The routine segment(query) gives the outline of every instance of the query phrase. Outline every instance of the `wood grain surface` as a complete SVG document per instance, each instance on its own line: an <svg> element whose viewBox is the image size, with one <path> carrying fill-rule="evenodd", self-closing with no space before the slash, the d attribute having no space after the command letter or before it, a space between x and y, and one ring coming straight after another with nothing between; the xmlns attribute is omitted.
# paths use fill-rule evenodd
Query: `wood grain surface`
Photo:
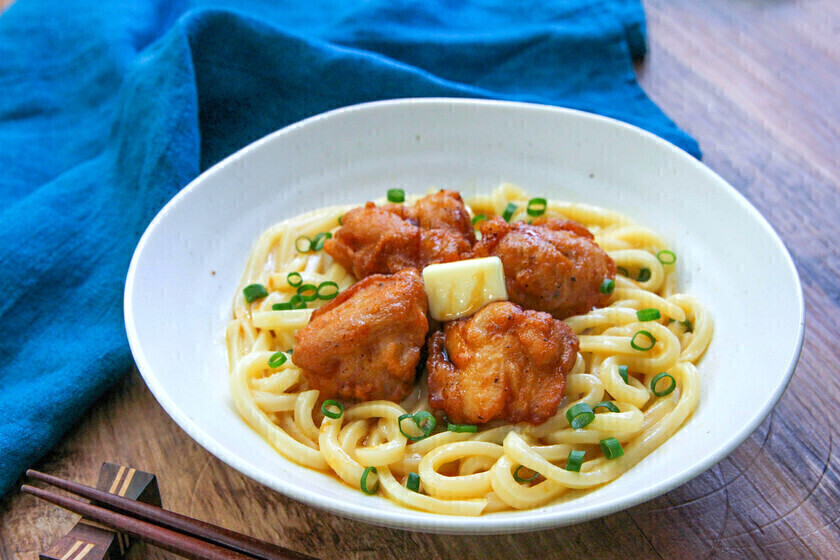
<svg viewBox="0 0 840 560"><path fill-rule="evenodd" d="M705 163L729 181L761 211L785 241L801 274L807 311L807 327L801 359L790 385L772 414L734 453L705 473L673 491L631 509L580 525L527 534L500 536L436 536L366 526L295 503L233 471L194 443L161 409L135 371L106 395L38 466L40 470L93 485L103 460L125 464L159 475L161 493L168 508L323 558L373 559L574 558L840 558L840 467L833 440L840 424L840 209L840 3L836 0L647 0L650 53L637 70L643 87L665 112L700 142ZM34 559L74 524L76 517L17 492L0 501L0 560ZM153 559L176 558L149 547L142 557Z"/></svg>

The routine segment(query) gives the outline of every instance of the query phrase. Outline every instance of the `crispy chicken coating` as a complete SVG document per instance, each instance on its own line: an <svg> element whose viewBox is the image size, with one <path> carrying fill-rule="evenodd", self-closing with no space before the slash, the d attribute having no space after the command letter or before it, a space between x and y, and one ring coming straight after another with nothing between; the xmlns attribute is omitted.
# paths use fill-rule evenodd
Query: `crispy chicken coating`
<svg viewBox="0 0 840 560"><path fill-rule="evenodd" d="M321 399L336 398L355 401L384 400L399 402L408 396L412 389L418 364L428 331L427 300L421 277L417 271L409 268L390 276L372 275L356 283L325 306L315 311L308 325L297 332L293 361L303 372L311 387L319 390Z"/></svg>
<svg viewBox="0 0 840 560"><path fill-rule="evenodd" d="M429 403L434 408L444 410L451 422L477 424L500 418L513 423L524 421L539 425L555 413L564 391L566 373L573 367L579 347L578 339L570 327L546 313L523 309L509 302L496 302L487 306L471 317L447 323L431 337L429 344L428 372Z"/></svg>
<svg viewBox="0 0 840 560"><path fill-rule="evenodd" d="M548 312L558 319L588 312L593 308L606 306L610 296L601 292L601 284L605 278L615 279L616 264L595 242L591 233L579 223L551 218L539 218L529 225L523 222L508 223L499 217L481 223L480 229L482 238L474 247L475 257L499 256L503 264L509 300L526 308Z"/></svg>
<svg viewBox="0 0 840 560"><path fill-rule="evenodd" d="M421 269L429 264L454 261L469 258L475 237L469 215L459 193L452 191L442 191L422 198L413 206L395 205L391 204L380 207L369 201L364 207L352 209L343 216L343 224L334 237L325 243L325 251L355 276L360 279L372 274L387 274L411 267Z"/></svg>

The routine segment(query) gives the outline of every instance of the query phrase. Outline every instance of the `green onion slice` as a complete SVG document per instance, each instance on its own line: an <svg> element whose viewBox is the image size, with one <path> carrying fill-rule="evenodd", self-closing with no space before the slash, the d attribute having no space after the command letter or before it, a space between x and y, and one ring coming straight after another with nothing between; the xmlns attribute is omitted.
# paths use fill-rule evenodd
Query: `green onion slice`
<svg viewBox="0 0 840 560"><path fill-rule="evenodd" d="M321 232L316 235L313 239L311 243L311 251L319 251L323 249L326 240L332 238L332 233L328 232Z"/></svg>
<svg viewBox="0 0 840 560"><path fill-rule="evenodd" d="M619 413L620 409L611 401L604 401L597 403L593 408L593 412L599 408L605 408L609 411L615 413Z"/></svg>
<svg viewBox="0 0 840 560"><path fill-rule="evenodd" d="M658 397L667 396L675 390L676 386L676 382L673 376L665 372L660 372L655 376L651 382L650 386L653 393ZM668 387L661 391L657 391L656 388L658 382L666 377L670 379L670 383Z"/></svg>
<svg viewBox="0 0 840 560"><path fill-rule="evenodd" d="M629 384L628 371L628 366L626 365L620 365L618 369L620 375L626 384Z"/></svg>
<svg viewBox="0 0 840 560"><path fill-rule="evenodd" d="M572 450L569 454L566 465L565 470L573 472L579 472L585 455L585 451L577 450Z"/></svg>
<svg viewBox="0 0 840 560"><path fill-rule="evenodd" d="M617 267L617 272L627 277L631 276L630 275L629 272L626 268L622 267L618 266L620 267Z"/></svg>
<svg viewBox="0 0 840 560"><path fill-rule="evenodd" d="M299 287L302 283L302 277L300 273L296 272L292 272L287 275L287 281L290 286L295 288Z"/></svg>
<svg viewBox="0 0 840 560"><path fill-rule="evenodd" d="M508 222L510 221L517 209L517 205L511 202L506 206L502 216L505 221Z"/></svg>
<svg viewBox="0 0 840 560"><path fill-rule="evenodd" d="M472 219L472 223L475 227L479 222L487 220L487 216L483 214L475 215Z"/></svg>
<svg viewBox="0 0 840 560"><path fill-rule="evenodd" d="M405 198L405 193L403 189L389 189L387 192L387 201L395 203L400 203L404 202Z"/></svg>
<svg viewBox="0 0 840 560"><path fill-rule="evenodd" d="M343 414L344 410L344 406L338 401L331 399L324 401L321 407L321 411L324 416L334 419L340 418ZM330 407L334 407L338 409L338 413L331 410L330 411Z"/></svg>
<svg viewBox="0 0 840 560"><path fill-rule="evenodd" d="M271 355L268 361L268 366L272 368L276 368L281 366L287 361L287 357L281 350Z"/></svg>
<svg viewBox="0 0 840 560"><path fill-rule="evenodd" d="M661 314L659 310L655 308L648 308L637 311L637 316L638 320L643 322L648 321L652 321L661 319Z"/></svg>
<svg viewBox="0 0 840 560"><path fill-rule="evenodd" d="M688 320L686 320L680 323L684 325L686 332L693 332L693 327L692 323Z"/></svg>
<svg viewBox="0 0 840 560"><path fill-rule="evenodd" d="M663 264L667 265L676 263L677 258L675 253L669 250L661 250L656 255L658 260Z"/></svg>
<svg viewBox="0 0 840 560"><path fill-rule="evenodd" d="M307 307L306 303L300 295L295 294L290 298L289 302L291 305L291 309L304 309Z"/></svg>
<svg viewBox="0 0 840 560"><path fill-rule="evenodd" d="M547 202L545 198L532 198L528 203L526 211L529 216L533 216L535 217L543 215L545 213L547 206Z"/></svg>
<svg viewBox="0 0 840 560"><path fill-rule="evenodd" d="M566 412L566 418L573 429L580 429L591 423L596 418L593 410L589 404L581 402L569 408Z"/></svg>
<svg viewBox="0 0 840 560"><path fill-rule="evenodd" d="M600 441L600 446L604 454L607 459L614 459L622 456L624 453L623 449L619 441L614 437L610 437Z"/></svg>
<svg viewBox="0 0 840 560"><path fill-rule="evenodd" d="M407 489L415 492L419 492L420 477L418 473L410 472L407 479L406 486Z"/></svg>
<svg viewBox="0 0 840 560"><path fill-rule="evenodd" d="M642 330L635 333L631 340L631 347L638 351L647 351L652 349L656 343L656 339L650 332L645 330ZM650 344L646 346L641 346L635 342L640 335L647 338Z"/></svg>
<svg viewBox="0 0 840 560"><path fill-rule="evenodd" d="M257 283L246 286L243 290L243 294L247 302L250 303L268 296L268 292L264 285Z"/></svg>
<svg viewBox="0 0 840 560"><path fill-rule="evenodd" d="M527 478L523 478L519 476L519 472L524 467L520 465L514 472L513 475L514 480L519 483L523 483L530 482L534 480L540 476L540 473L534 471L534 473L531 477Z"/></svg>
<svg viewBox="0 0 840 560"><path fill-rule="evenodd" d="M291 310L293 309L292 304L291 302L282 302L280 303L276 303L272 305L272 310L278 311L281 310Z"/></svg>
<svg viewBox="0 0 840 560"><path fill-rule="evenodd" d="M639 272L637 279L638 282L644 282L648 281L651 277L651 273L650 269L646 268L642 268Z"/></svg>
<svg viewBox="0 0 840 560"><path fill-rule="evenodd" d="M312 241L309 237L305 236L299 236L295 241L295 247L297 251L302 253L309 252L311 249Z"/></svg>
<svg viewBox="0 0 840 560"><path fill-rule="evenodd" d="M344 215L342 215L338 217L338 223L340 226L343 225L343 221Z"/></svg>
<svg viewBox="0 0 840 560"><path fill-rule="evenodd" d="M317 299L325 300L329 300L334 299L338 295L339 291L339 287L337 283L333 281L325 281L318 285L316 292Z"/></svg>
<svg viewBox="0 0 840 560"><path fill-rule="evenodd" d="M400 432L408 439L411 441L419 441L428 437L429 437L436 426L436 419L429 411L419 411L413 415L409 414L403 414L398 419L398 424ZM403 431L402 426L402 421L410 417L424 434L417 436L412 436Z"/></svg>
<svg viewBox="0 0 840 560"><path fill-rule="evenodd" d="M376 493L378 489L379 485L378 480L376 485L373 489L369 489L367 485L367 480L370 473L378 474L376 467L371 466L366 468L365 469L361 477L360 484L361 489L365 494L372 495Z"/></svg>
<svg viewBox="0 0 840 560"><path fill-rule="evenodd" d="M604 278L601 284L600 288L600 292L604 294L612 294L614 290L615 286L615 281L610 278Z"/></svg>
<svg viewBox="0 0 840 560"><path fill-rule="evenodd" d="M449 432L472 433L477 433L477 425L463 424L457 424L449 423L447 428Z"/></svg>
<svg viewBox="0 0 840 560"><path fill-rule="evenodd" d="M297 289L297 294L304 302L315 301L318 297L318 287L313 284L301 284Z"/></svg>

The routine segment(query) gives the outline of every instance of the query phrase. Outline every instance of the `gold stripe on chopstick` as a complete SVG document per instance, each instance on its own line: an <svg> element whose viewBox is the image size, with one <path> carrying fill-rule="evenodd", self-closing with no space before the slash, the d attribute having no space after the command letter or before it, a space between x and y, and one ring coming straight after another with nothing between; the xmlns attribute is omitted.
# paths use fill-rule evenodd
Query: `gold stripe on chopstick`
<svg viewBox="0 0 840 560"><path fill-rule="evenodd" d="M118 496L124 497L127 490L137 469L131 468L128 472L120 490Z"/></svg>
<svg viewBox="0 0 840 560"><path fill-rule="evenodd" d="M85 547L73 560L80 560L85 557L88 553L95 545L91 543L88 543Z"/></svg>
<svg viewBox="0 0 840 560"><path fill-rule="evenodd" d="M120 466L116 476L108 492L112 494L115 492L123 475L125 471L125 466Z"/></svg>
<svg viewBox="0 0 840 560"><path fill-rule="evenodd" d="M79 519L79 523L81 523L93 527L104 530L115 532L114 530L99 523L85 518Z"/></svg>
<svg viewBox="0 0 840 560"><path fill-rule="evenodd" d="M69 560L69 559L83 543L83 541L77 540L74 544L61 559L62 560Z"/></svg>

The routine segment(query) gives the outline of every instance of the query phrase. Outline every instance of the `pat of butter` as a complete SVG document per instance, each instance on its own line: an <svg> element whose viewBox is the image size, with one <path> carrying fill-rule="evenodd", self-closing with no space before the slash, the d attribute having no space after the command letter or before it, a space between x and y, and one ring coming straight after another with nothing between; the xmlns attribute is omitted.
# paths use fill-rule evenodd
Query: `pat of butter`
<svg viewBox="0 0 840 560"><path fill-rule="evenodd" d="M448 321L472 315L488 304L494 301L507 300L504 272L501 260L497 257L482 258L430 265L423 269L422 274L428 299L430 316L440 321Z"/></svg>

